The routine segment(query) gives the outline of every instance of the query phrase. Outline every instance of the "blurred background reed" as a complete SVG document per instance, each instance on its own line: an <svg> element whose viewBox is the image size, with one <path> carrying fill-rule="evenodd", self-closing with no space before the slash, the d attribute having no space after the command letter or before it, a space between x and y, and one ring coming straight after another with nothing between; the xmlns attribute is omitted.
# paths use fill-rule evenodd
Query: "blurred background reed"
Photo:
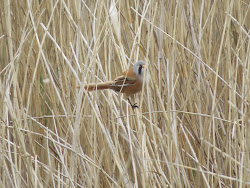
<svg viewBox="0 0 250 188"><path fill-rule="evenodd" d="M0 6L0 136L0 187L190 187L247 187L250 183L250 71L249 14L250 2L246 0L202 0L198 1L186 0L156 0L152 1L130 0L77 0L73 1L55 0L31 0L25 1L5 0ZM83 88L77 90L76 85L87 83L103 82L113 79L139 59L145 60L150 78L144 85L142 92L134 97L133 101L139 103L139 108L133 111L123 96L110 90L87 93Z"/></svg>

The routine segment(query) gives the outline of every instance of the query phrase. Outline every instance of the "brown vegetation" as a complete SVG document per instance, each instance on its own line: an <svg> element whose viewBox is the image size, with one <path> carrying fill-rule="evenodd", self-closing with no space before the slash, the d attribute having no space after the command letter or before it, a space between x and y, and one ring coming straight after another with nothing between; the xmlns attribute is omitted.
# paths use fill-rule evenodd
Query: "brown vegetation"
<svg viewBox="0 0 250 188"><path fill-rule="evenodd" d="M0 128L1 132L0 153L0 187L160 187L245 187L250 184L250 83L249 0L202 0L198 1L186 0L122 1L101 0L63 1L35 0L31 1L5 0L0 6ZM116 77L139 59L145 60L150 79L144 86L142 92L133 99L140 107L134 111L122 96L111 90L88 92L82 87L77 89L77 84L109 81Z"/></svg>

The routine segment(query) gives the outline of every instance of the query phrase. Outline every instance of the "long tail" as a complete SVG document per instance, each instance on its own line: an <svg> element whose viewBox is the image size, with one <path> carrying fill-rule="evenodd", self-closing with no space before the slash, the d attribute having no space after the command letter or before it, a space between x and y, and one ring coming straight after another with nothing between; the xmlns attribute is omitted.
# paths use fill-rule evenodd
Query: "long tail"
<svg viewBox="0 0 250 188"><path fill-rule="evenodd" d="M84 89L86 89L88 91L102 90L106 89L110 89L110 85L114 82L112 81L108 81L110 82L98 83L92 83L84 85ZM77 86L77 88L80 88L80 86Z"/></svg>

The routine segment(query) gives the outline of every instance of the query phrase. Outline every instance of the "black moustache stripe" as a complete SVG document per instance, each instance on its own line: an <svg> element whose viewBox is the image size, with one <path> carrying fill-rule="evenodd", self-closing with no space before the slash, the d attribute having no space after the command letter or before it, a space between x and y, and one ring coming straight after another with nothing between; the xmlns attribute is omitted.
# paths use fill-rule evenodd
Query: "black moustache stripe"
<svg viewBox="0 0 250 188"><path fill-rule="evenodd" d="M142 69L142 65L140 65L138 71L139 75L141 75Z"/></svg>

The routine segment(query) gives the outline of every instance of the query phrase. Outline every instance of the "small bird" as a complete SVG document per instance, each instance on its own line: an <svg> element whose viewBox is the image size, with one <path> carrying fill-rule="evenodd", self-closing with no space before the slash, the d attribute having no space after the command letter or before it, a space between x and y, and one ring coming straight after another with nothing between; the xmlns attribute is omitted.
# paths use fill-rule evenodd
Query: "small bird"
<svg viewBox="0 0 250 188"><path fill-rule="evenodd" d="M120 92L125 94L129 97L129 96L139 92L142 90L143 81L145 69L145 62L142 60L140 60L132 67L126 71L125 71L119 76L115 79L112 81L105 82L101 83L92 83L84 85L84 89L88 91L102 90L107 89L111 89L117 92ZM128 100L133 109L138 108L137 103L136 103L132 105L131 101L129 99ZM78 89L81 86L77 86Z"/></svg>

